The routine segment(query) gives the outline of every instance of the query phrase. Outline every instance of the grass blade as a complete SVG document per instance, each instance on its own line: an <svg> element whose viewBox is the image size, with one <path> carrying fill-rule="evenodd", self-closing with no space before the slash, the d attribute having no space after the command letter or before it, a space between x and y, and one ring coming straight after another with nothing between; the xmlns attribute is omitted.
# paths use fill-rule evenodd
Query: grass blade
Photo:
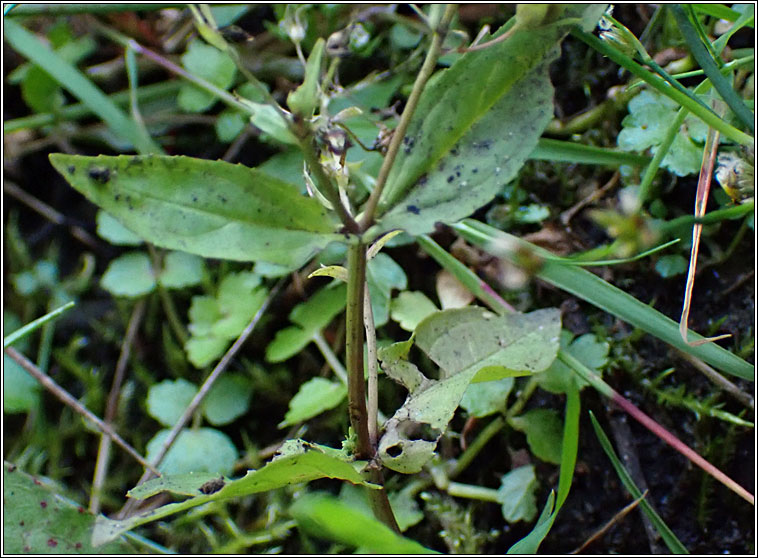
<svg viewBox="0 0 758 558"><path fill-rule="evenodd" d="M4 22L5 37L14 49L44 70L63 87L87 106L107 124L112 132L132 143L137 151L144 153L161 153L161 149L150 137L141 131L137 125L79 70L61 58L44 44L35 36L12 19L6 18Z"/></svg>
<svg viewBox="0 0 758 558"><path fill-rule="evenodd" d="M66 304L33 321L10 334L4 338L4 349L43 325L47 322L57 317L76 304L72 301L71 301Z"/></svg>
<svg viewBox="0 0 758 558"><path fill-rule="evenodd" d="M610 441L600 426L591 410L590 416L594 430L603 449L609 458L620 479L630 494L636 499L640 498L642 494L638 487L634 483L628 472L620 461L615 452ZM643 511L647 515L669 549L673 554L689 554L687 548L680 542L676 536L647 501L643 499L640 504Z"/></svg>
<svg viewBox="0 0 758 558"><path fill-rule="evenodd" d="M754 380L754 366L718 345L711 343L695 347L690 346L681 339L678 323L586 270L545 259L536 273L537 277L580 298L657 337L673 346L698 358L727 373L750 381ZM516 264L523 263L524 256L539 260L552 257L550 253L518 238L471 219L467 219L453 227L466 239L482 247L492 254ZM689 337L693 339L703 339L699 334L690 331Z"/></svg>
<svg viewBox="0 0 758 558"><path fill-rule="evenodd" d="M740 120L750 131L754 133L754 115L749 109L727 80L722 75L715 61L698 36L696 31L681 6L675 4L670 6L679 28L688 45L693 56L701 67L725 102Z"/></svg>

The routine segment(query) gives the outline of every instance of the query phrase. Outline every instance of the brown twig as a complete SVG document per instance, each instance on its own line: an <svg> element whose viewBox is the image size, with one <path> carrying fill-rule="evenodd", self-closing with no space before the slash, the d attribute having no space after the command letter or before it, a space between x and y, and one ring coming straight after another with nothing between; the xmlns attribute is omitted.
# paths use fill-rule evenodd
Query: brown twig
<svg viewBox="0 0 758 558"><path fill-rule="evenodd" d="M21 366L47 389L63 402L96 426L100 431L110 436L114 442L153 474L160 476L159 472L114 431L112 427L96 416L54 381L46 374L40 370L22 354L12 347L5 347L5 353Z"/></svg>
<svg viewBox="0 0 758 558"><path fill-rule="evenodd" d="M645 492L639 497L615 514L614 517L587 539L580 547L570 552L570 554L578 554L583 552L589 545L602 536L614 525L620 521L630 512L635 509L646 496L648 492L646 489Z"/></svg>
<svg viewBox="0 0 758 558"><path fill-rule="evenodd" d="M50 206L30 194L12 182L5 180L3 182L3 190L24 204L50 221L58 225L67 226L73 237L78 239L88 247L102 253L102 247L98 240L81 227L77 225L71 225L65 216Z"/></svg>
<svg viewBox="0 0 758 558"><path fill-rule="evenodd" d="M131 315L115 370L113 381L106 405L104 419L105 423L111 425L117 414L119 398L124 377L133 342L144 314L146 300L142 299L135 306ZM106 477L110 455L111 439L109 435L105 434L101 436L97 457L89 505L90 512L97 514L100 508L100 495Z"/></svg>

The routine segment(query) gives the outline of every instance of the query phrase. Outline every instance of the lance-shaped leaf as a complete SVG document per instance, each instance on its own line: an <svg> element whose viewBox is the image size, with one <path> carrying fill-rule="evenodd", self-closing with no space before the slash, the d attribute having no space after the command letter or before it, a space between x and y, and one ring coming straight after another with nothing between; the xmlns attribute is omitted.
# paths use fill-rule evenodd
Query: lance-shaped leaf
<svg viewBox="0 0 758 558"><path fill-rule="evenodd" d="M303 444L302 451L275 458L260 470L249 471L243 478L228 482L224 480L208 486L208 474L185 474L156 479L147 482L137 490L129 493L135 497L144 498L165 491L195 496L178 503L167 504L147 513L133 516L124 520L112 520L101 516L97 518L92 537L92 545L97 546L113 540L123 533L136 527L209 502L231 498L237 498L286 486L322 478L334 478L368 486L374 486L365 482L353 464L325 452L313 444Z"/></svg>
<svg viewBox="0 0 758 558"><path fill-rule="evenodd" d="M491 200L506 183L513 179L535 146L539 137L553 114L553 89L548 77L548 65L559 53L557 45L573 23L586 12L603 13L592 6L567 7L564 21L525 31L518 31L506 40L482 50L467 53L450 68L434 76L424 90L388 179L379 207L380 220L373 234L399 227L414 235L432 231L435 222L454 222L468 215Z"/></svg>
<svg viewBox="0 0 758 558"><path fill-rule="evenodd" d="M88 157L52 153L49 160L73 187L114 216L129 229L155 245L208 257L245 261L265 261L292 267L299 267L330 242L342 238L333 232L336 225L319 203L298 193L297 188L254 169L219 161L211 161L179 156L111 156Z"/></svg>

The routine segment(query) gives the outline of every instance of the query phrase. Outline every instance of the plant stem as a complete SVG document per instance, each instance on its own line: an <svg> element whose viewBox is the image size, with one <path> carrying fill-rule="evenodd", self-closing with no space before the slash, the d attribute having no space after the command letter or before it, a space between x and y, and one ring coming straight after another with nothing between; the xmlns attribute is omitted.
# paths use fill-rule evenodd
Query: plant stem
<svg viewBox="0 0 758 558"><path fill-rule="evenodd" d="M375 187L370 196L360 220L361 229L366 230L373 222L378 203L384 189L388 176L419 100L424 87L434 71L448 27L456 10L455 4L449 4L446 8L438 27L434 32L431 45L404 109L399 124L395 130L377 178Z"/></svg>
<svg viewBox="0 0 758 558"><path fill-rule="evenodd" d="M348 245L347 268L348 272L346 316L346 364L348 371L348 408L351 427L356 437L355 455L357 459L374 460L376 451L369 434L363 357L364 335L364 304L366 269L367 262L365 245L357 239ZM390 505L386 491L382 489L367 489L371 506L376 517L395 531L400 532ZM383 476L381 468L369 467L369 478L372 483L383 486Z"/></svg>
<svg viewBox="0 0 758 558"><path fill-rule="evenodd" d="M366 394L364 376L363 350L364 334L364 286L366 270L366 260L365 245L357 240L348 245L347 269L348 273L346 315L346 365L348 372L348 401L350 424L357 438L356 459L372 459L375 449L371 446L368 431L368 421L366 405Z"/></svg>

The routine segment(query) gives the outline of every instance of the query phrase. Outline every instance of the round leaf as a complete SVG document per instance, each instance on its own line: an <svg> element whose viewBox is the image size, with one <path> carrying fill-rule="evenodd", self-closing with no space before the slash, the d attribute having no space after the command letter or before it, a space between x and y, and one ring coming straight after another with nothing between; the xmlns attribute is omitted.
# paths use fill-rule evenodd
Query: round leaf
<svg viewBox="0 0 758 558"><path fill-rule="evenodd" d="M243 414L248 410L252 393L252 385L250 379L238 374L226 374L217 380L204 400L201 406L203 413L210 423L216 426L230 423Z"/></svg>
<svg viewBox="0 0 758 558"><path fill-rule="evenodd" d="M135 252L120 256L111 262L101 280L101 286L112 294L118 296L137 297L151 292L155 287L155 279L149 257L145 253Z"/></svg>
<svg viewBox="0 0 758 558"><path fill-rule="evenodd" d="M179 379L175 381L167 380L154 385L149 389L147 399L147 409L149 414L165 426L171 427L175 424L189 404L197 392L197 387L193 384L183 379Z"/></svg>
<svg viewBox="0 0 758 558"><path fill-rule="evenodd" d="M180 474L192 472L210 472L218 474L227 475L231 473L238 453L230 438L226 434L211 428L202 428L195 430L183 430L171 448L158 468L161 473L168 474ZM161 430L147 445L147 460L152 461L157 454L169 433L169 430Z"/></svg>

